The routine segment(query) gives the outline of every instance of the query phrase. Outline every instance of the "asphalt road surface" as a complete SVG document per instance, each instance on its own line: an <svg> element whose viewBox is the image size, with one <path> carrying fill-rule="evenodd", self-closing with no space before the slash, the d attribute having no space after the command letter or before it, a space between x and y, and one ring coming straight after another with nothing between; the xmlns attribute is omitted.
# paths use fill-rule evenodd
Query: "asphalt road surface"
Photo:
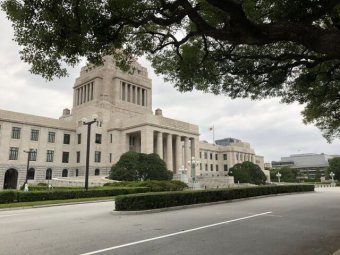
<svg viewBox="0 0 340 255"><path fill-rule="evenodd" d="M134 254L143 255L163 254L168 255L173 254L212 255L233 254L237 255L254 254L265 255L288 254L292 255L297 254L319 255L340 254L340 188L323 188L314 192L299 194L260 198L209 206L150 214L128 215L121 215L113 214L114 202L108 202L6 211L0 211L0 255L24 254L45 255L86 255L95 254L102 255L117 254L130 255Z"/></svg>

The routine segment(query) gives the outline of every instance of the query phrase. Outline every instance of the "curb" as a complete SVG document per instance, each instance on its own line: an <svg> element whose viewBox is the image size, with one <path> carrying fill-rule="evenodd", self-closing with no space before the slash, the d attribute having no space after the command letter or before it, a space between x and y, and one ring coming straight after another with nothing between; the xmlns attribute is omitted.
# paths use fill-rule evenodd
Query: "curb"
<svg viewBox="0 0 340 255"><path fill-rule="evenodd" d="M228 200L213 202L207 203L203 203L187 205L171 207L152 209L148 210L132 211L112 211L111 214L116 215L132 215L145 214L149 214L163 212L179 210L183 209L187 209L206 206L223 204L228 203L237 202L256 199L271 197L279 196L292 195L309 193L315 191L304 191L306 192L301 192L283 193L267 195L259 196L244 198Z"/></svg>

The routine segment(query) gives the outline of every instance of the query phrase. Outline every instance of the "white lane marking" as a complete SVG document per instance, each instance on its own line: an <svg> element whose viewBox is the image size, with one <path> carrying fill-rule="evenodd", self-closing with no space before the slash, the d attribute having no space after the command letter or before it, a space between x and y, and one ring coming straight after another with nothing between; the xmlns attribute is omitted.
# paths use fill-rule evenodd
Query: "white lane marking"
<svg viewBox="0 0 340 255"><path fill-rule="evenodd" d="M81 254L79 255L91 255L101 253L108 251L139 244L152 241L157 240L182 234L200 230L217 226L234 222L248 219L252 218L269 214L273 213L271 212L263 212L265 213L261 213L248 216L235 219L221 222L204 226L186 230L181 231L152 238L142 240L125 244L111 247L99 250Z"/></svg>

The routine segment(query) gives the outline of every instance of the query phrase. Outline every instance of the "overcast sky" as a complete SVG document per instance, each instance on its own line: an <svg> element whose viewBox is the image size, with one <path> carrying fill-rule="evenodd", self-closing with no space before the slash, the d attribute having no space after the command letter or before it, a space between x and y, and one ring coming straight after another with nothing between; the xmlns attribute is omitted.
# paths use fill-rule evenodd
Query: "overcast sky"
<svg viewBox="0 0 340 255"><path fill-rule="evenodd" d="M304 108L297 104L288 105L280 104L278 99L271 99L260 101L240 100L232 100L223 96L216 96L199 92L180 93L174 89L172 85L163 81L161 77L157 77L153 72L149 63L142 59L140 63L148 68L150 77L153 81L153 109L161 108L165 117L172 118L199 125L201 135L200 139L212 142L212 133L208 128L214 125L215 129L215 139L220 139L228 137L234 137L251 144L257 154L265 156L265 163L274 160L280 160L280 157L301 153L313 153L340 154L340 143L339 138L331 144L327 143L317 128L311 125L303 125L300 112ZM32 75L29 71L29 66L20 60L18 45L13 40L13 31L9 22L5 17L4 13L0 11L0 29L1 33L0 48L0 109L56 118L60 117L63 109L72 107L72 88L75 78L79 75L80 67L69 68L69 77L48 82L36 75Z"/></svg>

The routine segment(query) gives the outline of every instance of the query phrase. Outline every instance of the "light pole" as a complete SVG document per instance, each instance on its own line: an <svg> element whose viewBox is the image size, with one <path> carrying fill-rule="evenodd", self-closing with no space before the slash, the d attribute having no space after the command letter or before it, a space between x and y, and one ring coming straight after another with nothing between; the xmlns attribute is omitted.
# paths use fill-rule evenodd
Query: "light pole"
<svg viewBox="0 0 340 255"><path fill-rule="evenodd" d="M88 190L89 169L89 165L90 147L90 143L91 129L91 125L97 121L97 115L93 115L92 118L92 120L87 120L89 119L85 118L82 119L83 125L87 125L87 138L86 155L86 162L85 169L86 167L85 174L85 190Z"/></svg>
<svg viewBox="0 0 340 255"><path fill-rule="evenodd" d="M332 179L332 183L334 183L334 178L335 174L332 172L328 175L330 175Z"/></svg>
<svg viewBox="0 0 340 255"><path fill-rule="evenodd" d="M35 151L33 150L34 151L29 150L25 150L22 152L27 153L28 157L27 155L27 164L26 175L25 182L24 184L28 183L28 178L29 164L31 160L31 153Z"/></svg>
<svg viewBox="0 0 340 255"><path fill-rule="evenodd" d="M280 182L280 177L282 176L279 171L276 175L276 177L278 178L279 184Z"/></svg>
<svg viewBox="0 0 340 255"><path fill-rule="evenodd" d="M193 184L195 182L196 172L196 164L197 164L200 162L194 158L196 157L191 157L190 161L188 161L188 163L191 167L191 172L192 180Z"/></svg>

